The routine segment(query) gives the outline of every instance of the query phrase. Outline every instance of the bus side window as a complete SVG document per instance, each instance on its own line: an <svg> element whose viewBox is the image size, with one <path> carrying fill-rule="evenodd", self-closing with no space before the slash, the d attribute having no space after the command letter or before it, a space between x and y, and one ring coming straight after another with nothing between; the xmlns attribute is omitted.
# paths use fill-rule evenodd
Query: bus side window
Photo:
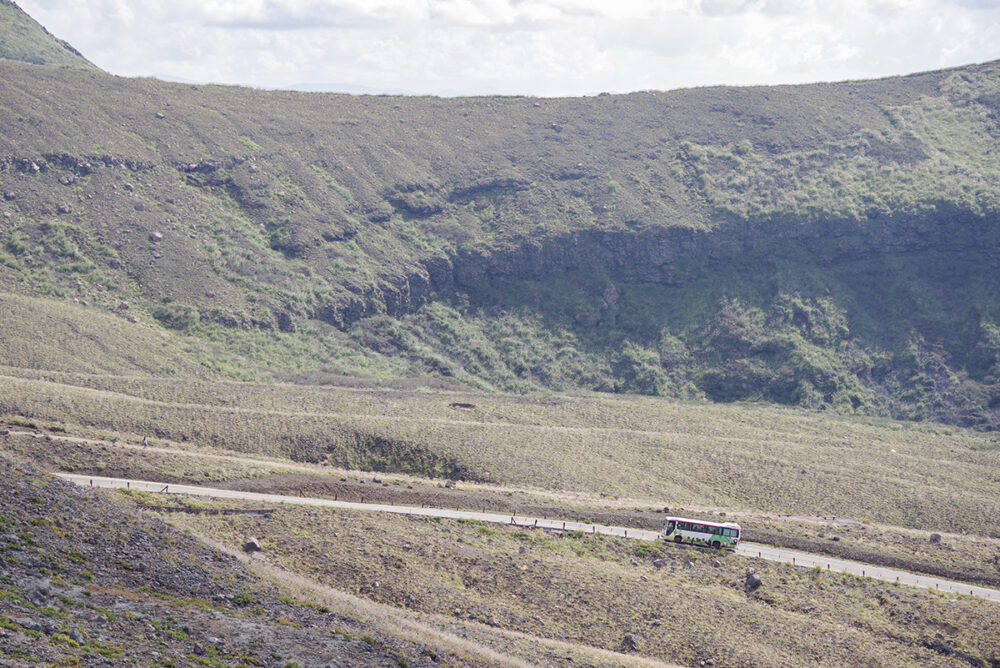
<svg viewBox="0 0 1000 668"><path fill-rule="evenodd" d="M677 524L675 521L668 521L664 527L664 533L668 535L674 532Z"/></svg>

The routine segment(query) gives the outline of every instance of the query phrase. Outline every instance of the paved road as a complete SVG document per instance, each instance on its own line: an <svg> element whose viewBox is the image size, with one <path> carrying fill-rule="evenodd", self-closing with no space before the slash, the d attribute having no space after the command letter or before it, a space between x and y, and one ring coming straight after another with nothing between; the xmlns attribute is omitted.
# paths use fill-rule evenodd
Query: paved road
<svg viewBox="0 0 1000 668"><path fill-rule="evenodd" d="M464 519L495 523L571 531L647 540L657 540L657 532L646 530L494 513L400 505L370 504L309 497L300 497L210 488L205 487L62 473L56 473L59 477L83 486L107 488L126 488L155 493L179 494L256 501L267 503L282 503L455 519ZM1000 603L1000 590L977 586L944 579L797 551L776 548L766 545L744 542L735 550L740 555L811 568L817 567L834 572L845 573L945 592L969 595Z"/></svg>

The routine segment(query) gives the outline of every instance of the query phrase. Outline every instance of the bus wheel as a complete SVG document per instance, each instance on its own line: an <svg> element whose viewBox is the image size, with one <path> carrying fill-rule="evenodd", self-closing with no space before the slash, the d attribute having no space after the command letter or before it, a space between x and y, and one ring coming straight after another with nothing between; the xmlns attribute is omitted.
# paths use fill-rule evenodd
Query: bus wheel
<svg viewBox="0 0 1000 668"><path fill-rule="evenodd" d="M674 537L674 542L679 544L680 543L682 542L682 537L679 535L678 535Z"/></svg>
<svg viewBox="0 0 1000 668"><path fill-rule="evenodd" d="M719 541L713 541L712 544L711 544L714 549L720 549L721 547L721 545Z"/></svg>

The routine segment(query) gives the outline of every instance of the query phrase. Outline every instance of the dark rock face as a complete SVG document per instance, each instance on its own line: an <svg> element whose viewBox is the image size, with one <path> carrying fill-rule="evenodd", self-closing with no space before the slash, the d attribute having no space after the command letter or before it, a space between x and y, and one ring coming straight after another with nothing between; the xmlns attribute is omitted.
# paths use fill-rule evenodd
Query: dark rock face
<svg viewBox="0 0 1000 668"><path fill-rule="evenodd" d="M754 592L762 586L762 579L756 573L754 568L748 568L747 571L744 586L745 591L748 595Z"/></svg>

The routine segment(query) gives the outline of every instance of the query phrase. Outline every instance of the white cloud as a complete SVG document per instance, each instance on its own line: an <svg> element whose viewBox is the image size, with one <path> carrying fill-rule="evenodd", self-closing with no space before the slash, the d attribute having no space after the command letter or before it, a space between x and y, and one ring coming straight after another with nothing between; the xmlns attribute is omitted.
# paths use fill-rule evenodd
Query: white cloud
<svg viewBox="0 0 1000 668"><path fill-rule="evenodd" d="M439 94L515 93L557 95L718 84L788 83L883 76L993 59L1000 54L1000 0L656 0L346 0L21 0L20 5L56 35L67 40L103 69L123 75L167 75L185 79L275 87L326 82Z"/></svg>

